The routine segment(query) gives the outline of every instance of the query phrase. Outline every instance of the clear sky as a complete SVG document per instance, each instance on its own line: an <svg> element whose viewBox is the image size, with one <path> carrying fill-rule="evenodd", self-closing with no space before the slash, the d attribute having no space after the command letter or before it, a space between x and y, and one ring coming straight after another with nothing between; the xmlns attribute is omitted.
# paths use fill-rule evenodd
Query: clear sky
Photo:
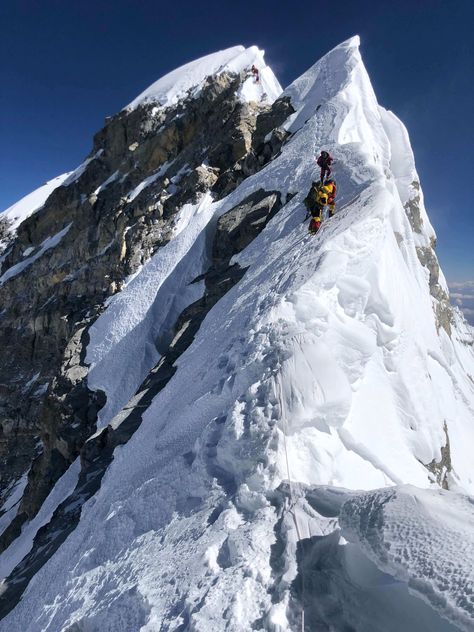
<svg viewBox="0 0 474 632"><path fill-rule="evenodd" d="M118 111L147 86L168 71L199 56L237 44L255 44L266 50L266 59L285 87L331 48L354 34L361 35L363 57L380 103L395 112L406 124L410 134L430 216L438 235L438 255L448 280L460 282L474 279L474 217L471 194L473 175L474 56L473 52L474 0L336 0L327 2L248 0L234 2L203 0L199 2L144 0L2 0L0 7L0 124L1 128L0 177L0 210L5 208L47 180L78 165L91 148L93 134L102 127L105 117Z"/></svg>

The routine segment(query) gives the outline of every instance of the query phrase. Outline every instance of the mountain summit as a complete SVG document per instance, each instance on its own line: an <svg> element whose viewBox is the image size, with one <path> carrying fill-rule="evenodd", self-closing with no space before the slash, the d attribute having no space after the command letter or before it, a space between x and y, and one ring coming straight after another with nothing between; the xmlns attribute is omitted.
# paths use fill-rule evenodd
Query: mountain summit
<svg viewBox="0 0 474 632"><path fill-rule="evenodd" d="M446 283L435 255L436 236L428 218L407 131L395 115L379 106L359 51L358 36L334 48L284 91L256 47L235 47L192 62L160 79L104 125L83 165L16 204L7 214L15 219L2 256L0 334L5 353L0 371L3 397L0 460L2 476L0 629L19 631L261 631L324 630L448 632L473 629L474 508L471 447L474 443L474 358L472 337L459 311L450 307ZM336 211L315 236L308 233L303 200L319 173L314 160L321 150L331 151L337 188Z"/></svg>

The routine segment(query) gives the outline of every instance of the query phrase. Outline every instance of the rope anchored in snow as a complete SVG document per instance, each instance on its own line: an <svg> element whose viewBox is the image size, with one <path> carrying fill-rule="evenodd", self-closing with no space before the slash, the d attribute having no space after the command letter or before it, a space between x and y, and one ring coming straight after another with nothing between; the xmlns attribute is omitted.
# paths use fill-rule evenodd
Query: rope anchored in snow
<svg viewBox="0 0 474 632"><path fill-rule="evenodd" d="M287 510L291 515L293 519L297 536L297 545L300 541L302 545L303 540L299 526L297 516L294 510L296 503L293 493L293 485L290 470L287 442L288 427L286 417L284 413L282 389L281 383L277 375L275 378L277 385L277 391L280 409L280 414L283 426L284 448L285 454L285 458L289 487L290 504ZM301 632L304 632L305 626L305 613L304 609L305 599L305 592L304 571L302 567L301 576L301 600L302 604L301 621Z"/></svg>

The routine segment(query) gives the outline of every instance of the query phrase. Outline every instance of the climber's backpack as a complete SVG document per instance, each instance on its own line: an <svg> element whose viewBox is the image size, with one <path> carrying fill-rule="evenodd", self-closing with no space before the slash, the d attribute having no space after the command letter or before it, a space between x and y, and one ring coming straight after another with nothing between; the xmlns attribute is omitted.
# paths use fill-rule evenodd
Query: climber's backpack
<svg viewBox="0 0 474 632"><path fill-rule="evenodd" d="M315 205L317 204L318 198L318 188L319 190L318 184L320 183L313 182L309 192L304 200L304 203L307 209L310 210L314 209Z"/></svg>

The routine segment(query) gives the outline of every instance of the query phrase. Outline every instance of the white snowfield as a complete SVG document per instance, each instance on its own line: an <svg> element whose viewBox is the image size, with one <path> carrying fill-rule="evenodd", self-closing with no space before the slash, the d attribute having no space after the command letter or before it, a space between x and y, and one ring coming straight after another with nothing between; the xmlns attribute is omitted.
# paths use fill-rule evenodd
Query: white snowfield
<svg viewBox="0 0 474 632"><path fill-rule="evenodd" d="M124 109L133 109L143 103L154 102L161 106L171 106L187 95L196 96L205 80L210 76L227 72L237 74L244 71L249 72L249 77L242 87L241 95L244 100L260 100L265 93L269 101L276 100L282 91L280 84L271 70L264 62L264 52L253 46L246 49L242 46L236 46L206 56L186 64L162 77L145 90ZM254 80L250 75L252 64L260 70L260 84L254 84Z"/></svg>
<svg viewBox="0 0 474 632"><path fill-rule="evenodd" d="M20 603L0 624L1 631L210 632L262 630L288 632L301 629L301 602L305 609L306 629L366 632L450 632L473 629L472 584L474 519L472 514L474 422L474 355L457 312L451 336L437 327L427 271L418 261L416 246L429 246L433 235L420 195L421 233L413 233L403 205L419 195L413 156L404 124L378 104L360 56L357 36L335 48L285 90L297 111L286 125L294 133L277 158L219 203L204 196L196 206L182 208L174 240L155 255L95 323L88 351L91 387L105 389L108 401L100 423L109 423L146 376L160 354L153 342L167 335L174 314L196 298L188 281L207 267L206 232L211 234L217 217L260 188L296 194L235 260L249 268L242 279L207 315L193 343L177 362L178 371L143 414L143 422L131 440L117 451L96 495L84 507L78 527L32 580ZM331 150L338 187L338 210L316 236L308 236L302 202L316 173L314 158L321 149ZM451 469L443 471L453 492L440 492L434 476L423 464L440 461L449 434ZM181 75L169 80L158 90L174 99L183 94ZM279 519L279 486L291 479L292 499Z"/></svg>

